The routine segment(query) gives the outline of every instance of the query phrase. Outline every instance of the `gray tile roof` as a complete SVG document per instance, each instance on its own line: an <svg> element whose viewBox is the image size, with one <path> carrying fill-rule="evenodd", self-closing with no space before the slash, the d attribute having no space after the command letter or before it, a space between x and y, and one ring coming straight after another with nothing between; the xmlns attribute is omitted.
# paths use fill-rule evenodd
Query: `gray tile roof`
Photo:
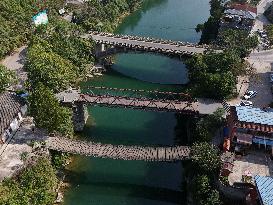
<svg viewBox="0 0 273 205"><path fill-rule="evenodd" d="M24 104L23 99L18 96L14 94L7 92L3 92L5 93L0 94L0 135L1 135L17 115L20 111L21 108Z"/></svg>

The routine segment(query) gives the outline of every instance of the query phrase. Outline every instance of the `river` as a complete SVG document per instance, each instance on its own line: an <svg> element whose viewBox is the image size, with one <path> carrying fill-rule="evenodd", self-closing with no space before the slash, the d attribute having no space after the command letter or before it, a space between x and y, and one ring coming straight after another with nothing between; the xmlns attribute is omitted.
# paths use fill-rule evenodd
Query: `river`
<svg viewBox="0 0 273 205"><path fill-rule="evenodd" d="M67 168L71 186L65 194L65 205L154 205L185 204L183 185L183 167L180 162L174 163L130 161L90 158L92 157L75 156L73 162ZM91 140L104 143L136 145L172 145L176 143L175 127L177 123L174 113L161 113L117 108L95 107L89 107L90 117L82 135ZM209 15L209 0L146 0L141 9L126 17L117 29L116 33L144 36L191 42L198 42L201 35L196 33L194 29L197 24L206 21ZM170 91L184 89L181 85L187 83L187 72L183 63L177 60L149 54L121 54L116 57L113 69L102 76L85 83L84 85L95 85L111 87L156 90L166 90Z"/></svg>

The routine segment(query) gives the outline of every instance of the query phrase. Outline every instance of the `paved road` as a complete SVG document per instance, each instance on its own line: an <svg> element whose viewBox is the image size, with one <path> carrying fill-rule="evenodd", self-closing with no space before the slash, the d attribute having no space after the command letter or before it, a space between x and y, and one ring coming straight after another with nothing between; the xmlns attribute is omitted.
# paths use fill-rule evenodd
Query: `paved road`
<svg viewBox="0 0 273 205"><path fill-rule="evenodd" d="M27 46L22 46L22 47L18 49L15 53L9 56L8 56L0 62L1 64L5 66L9 69L15 71L18 77L19 81L18 85L15 87L22 88L27 78L27 72L24 71L23 67L25 63L26 57Z"/></svg>

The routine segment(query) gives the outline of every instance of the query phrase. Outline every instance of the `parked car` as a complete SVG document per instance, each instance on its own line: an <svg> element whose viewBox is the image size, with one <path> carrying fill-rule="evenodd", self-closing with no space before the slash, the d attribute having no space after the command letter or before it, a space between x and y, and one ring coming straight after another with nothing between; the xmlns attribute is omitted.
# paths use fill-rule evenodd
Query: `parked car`
<svg viewBox="0 0 273 205"><path fill-rule="evenodd" d="M273 85L271 85L271 92L273 95Z"/></svg>
<svg viewBox="0 0 273 205"><path fill-rule="evenodd" d="M262 30L258 30L257 32L259 33L260 37L264 38L268 37L267 36L266 32Z"/></svg>
<svg viewBox="0 0 273 205"><path fill-rule="evenodd" d="M257 95L257 91L247 91L244 96L244 99L247 100L256 96Z"/></svg>
<svg viewBox="0 0 273 205"><path fill-rule="evenodd" d="M240 104L236 105L239 106L253 106L253 103L250 101L241 101Z"/></svg>
<svg viewBox="0 0 273 205"><path fill-rule="evenodd" d="M273 83L273 73L270 73L270 82Z"/></svg>

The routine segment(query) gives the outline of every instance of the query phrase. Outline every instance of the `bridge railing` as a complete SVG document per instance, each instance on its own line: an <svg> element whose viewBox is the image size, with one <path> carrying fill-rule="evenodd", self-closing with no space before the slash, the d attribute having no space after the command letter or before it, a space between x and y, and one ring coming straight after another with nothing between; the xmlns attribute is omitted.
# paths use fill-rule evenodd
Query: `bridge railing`
<svg viewBox="0 0 273 205"><path fill-rule="evenodd" d="M99 96L106 96L117 97L128 98L132 99L133 98L143 100L152 100L166 102L190 102L188 103L196 102L196 99L191 97L189 94L178 92L167 92L155 90L151 91L145 90L127 89L117 88L102 87L92 86L87 86L82 89L84 94L94 95Z"/></svg>

